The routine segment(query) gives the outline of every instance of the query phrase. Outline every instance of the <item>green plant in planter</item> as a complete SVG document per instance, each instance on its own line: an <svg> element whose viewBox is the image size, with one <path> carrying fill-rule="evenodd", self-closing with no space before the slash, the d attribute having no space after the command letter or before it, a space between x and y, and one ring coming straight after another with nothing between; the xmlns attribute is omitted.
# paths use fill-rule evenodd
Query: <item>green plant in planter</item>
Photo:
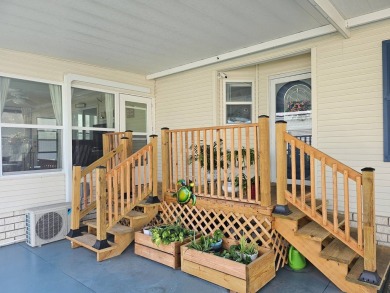
<svg viewBox="0 0 390 293"><path fill-rule="evenodd" d="M244 255L238 251L235 245L233 245L227 250L223 250L220 252L213 253L217 256L219 256L228 259L233 260L233 261L245 264L249 264L251 262L251 258L249 256L245 255Z"/></svg>
<svg viewBox="0 0 390 293"><path fill-rule="evenodd" d="M162 227L153 227L151 230L152 238L152 242L159 246L160 244L167 245L173 242L180 241L178 242L183 242L185 238L195 235L195 231L190 230L186 229L179 224L180 223L174 223L176 224L172 224L166 225Z"/></svg>
<svg viewBox="0 0 390 293"><path fill-rule="evenodd" d="M247 255L251 255L259 253L258 252L258 247L257 243L253 242L247 243L247 242L244 236L243 235L240 239L239 244L240 245L236 246L240 253Z"/></svg>
<svg viewBox="0 0 390 293"><path fill-rule="evenodd" d="M190 244L188 246L189 248L194 249L200 251L206 252L211 250L212 249L211 244L211 238L207 235L203 235L197 240L195 239L195 235L194 237Z"/></svg>
<svg viewBox="0 0 390 293"><path fill-rule="evenodd" d="M189 160L189 164L192 164L192 161L199 161L199 165L203 168L206 167L206 170L211 171L211 151L213 154L213 169L221 168L222 169L224 168L223 153L223 141L224 140L220 139L220 145L219 149L220 159L218 162L218 145L216 141L214 141L212 146L210 145L204 145L201 141L200 146L194 144L189 147L191 153L194 153L190 155ZM229 156L230 151L227 151L227 156Z"/></svg>
<svg viewBox="0 0 390 293"><path fill-rule="evenodd" d="M195 238L195 235L188 247L196 250L203 251L211 251L213 248L214 244L215 244L221 241L224 236L223 232L218 229L214 231L213 235L203 235L199 238L198 242Z"/></svg>

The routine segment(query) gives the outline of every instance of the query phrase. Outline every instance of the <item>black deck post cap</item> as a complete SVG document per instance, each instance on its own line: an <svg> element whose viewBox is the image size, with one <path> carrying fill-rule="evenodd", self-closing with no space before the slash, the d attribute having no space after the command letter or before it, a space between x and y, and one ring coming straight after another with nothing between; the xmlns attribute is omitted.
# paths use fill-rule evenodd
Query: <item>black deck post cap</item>
<svg viewBox="0 0 390 293"><path fill-rule="evenodd" d="M169 130L169 128L167 127L162 127L161 130Z"/></svg>
<svg viewBox="0 0 390 293"><path fill-rule="evenodd" d="M154 134L153 134L149 136L151 138L158 137L158 135Z"/></svg>
<svg viewBox="0 0 390 293"><path fill-rule="evenodd" d="M274 209L273 212L274 214L287 215L291 214L292 213L288 206L289 205L279 205L277 204Z"/></svg>
<svg viewBox="0 0 390 293"><path fill-rule="evenodd" d="M267 115L262 115L258 116L258 118L269 118L269 116Z"/></svg>
<svg viewBox="0 0 390 293"><path fill-rule="evenodd" d="M279 120L275 122L275 124L282 123L287 123L287 122L283 120Z"/></svg>
<svg viewBox="0 0 390 293"><path fill-rule="evenodd" d="M108 243L107 239L102 239L104 240L96 240L95 245L94 243L93 248L98 249L96 250L100 250L110 247L109 243Z"/></svg>
<svg viewBox="0 0 390 293"><path fill-rule="evenodd" d="M79 229L70 229L70 230L67 234L68 237L73 238L77 237L82 236L81 230Z"/></svg>
<svg viewBox="0 0 390 293"><path fill-rule="evenodd" d="M376 170L374 168L370 167L366 167L360 170L363 172L373 172Z"/></svg>

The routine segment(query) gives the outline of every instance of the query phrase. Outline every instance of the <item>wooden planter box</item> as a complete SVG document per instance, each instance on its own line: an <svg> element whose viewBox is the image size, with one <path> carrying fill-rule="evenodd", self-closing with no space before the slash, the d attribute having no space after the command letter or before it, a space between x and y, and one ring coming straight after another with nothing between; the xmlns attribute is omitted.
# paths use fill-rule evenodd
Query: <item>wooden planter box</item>
<svg viewBox="0 0 390 293"><path fill-rule="evenodd" d="M161 244L158 246L151 241L152 237L141 232L135 232L135 254L139 255L152 260L168 266L174 269L179 268L181 259L180 256L180 246L187 243L191 241L191 238L187 238L182 242L173 242L168 245Z"/></svg>
<svg viewBox="0 0 390 293"><path fill-rule="evenodd" d="M208 253L198 251L193 249L188 249L188 244L181 246L181 270L185 272L236 292L251 293L255 293L272 279L275 277L275 262L274 253L271 249L261 248L259 250L259 257L248 265L243 264ZM224 246L226 249L226 245L224 242Z"/></svg>

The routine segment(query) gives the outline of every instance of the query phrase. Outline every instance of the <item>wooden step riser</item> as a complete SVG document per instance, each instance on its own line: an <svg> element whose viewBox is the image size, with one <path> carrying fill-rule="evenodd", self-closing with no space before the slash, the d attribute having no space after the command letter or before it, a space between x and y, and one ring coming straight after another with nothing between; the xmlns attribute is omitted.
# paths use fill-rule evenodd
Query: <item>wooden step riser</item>
<svg viewBox="0 0 390 293"><path fill-rule="evenodd" d="M275 229L291 244L299 251L314 265L323 273L339 288L343 291L349 293L354 293L358 292L367 293L374 293L375 290L356 284L347 281L345 278L348 272L348 265L325 259L320 256L321 247L321 243L303 238L295 235L299 224L295 221L279 218L275 218Z"/></svg>

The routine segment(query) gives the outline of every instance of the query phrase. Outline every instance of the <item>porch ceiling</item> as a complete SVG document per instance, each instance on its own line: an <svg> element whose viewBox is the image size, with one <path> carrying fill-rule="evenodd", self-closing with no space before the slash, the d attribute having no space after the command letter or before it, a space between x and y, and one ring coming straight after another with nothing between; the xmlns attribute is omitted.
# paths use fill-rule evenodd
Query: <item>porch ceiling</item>
<svg viewBox="0 0 390 293"><path fill-rule="evenodd" d="M238 1L230 0L180 0L115 0L111 1L99 0L51 0L1 0L0 5L0 47L8 49L54 57L142 74L152 74L208 58L225 54L260 44L265 44L281 38L300 33L333 26L346 37L348 36L347 19L384 11L378 19L390 17L390 1L386 0L255 0Z"/></svg>

